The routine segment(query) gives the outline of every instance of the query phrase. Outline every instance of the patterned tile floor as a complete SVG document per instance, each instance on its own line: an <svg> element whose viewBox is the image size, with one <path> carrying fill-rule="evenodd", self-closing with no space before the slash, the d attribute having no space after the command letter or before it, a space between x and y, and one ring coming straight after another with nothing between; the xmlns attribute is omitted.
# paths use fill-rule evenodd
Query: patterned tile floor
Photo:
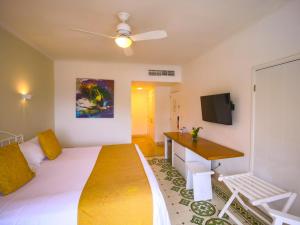
<svg viewBox="0 0 300 225"><path fill-rule="evenodd" d="M160 157L154 157L152 158L147 158L149 163L152 168L160 186L166 202L172 225L186 225L190 224L209 225L235 225L231 219L225 214L224 218L221 219L217 217L218 214L223 207L230 194L222 185L219 181L213 180L213 200L209 201L193 201L193 191L185 189L186 181L171 165L168 161ZM240 218L243 224L266 225L264 223L252 214L246 211L237 201L232 204L231 211L239 218Z"/></svg>

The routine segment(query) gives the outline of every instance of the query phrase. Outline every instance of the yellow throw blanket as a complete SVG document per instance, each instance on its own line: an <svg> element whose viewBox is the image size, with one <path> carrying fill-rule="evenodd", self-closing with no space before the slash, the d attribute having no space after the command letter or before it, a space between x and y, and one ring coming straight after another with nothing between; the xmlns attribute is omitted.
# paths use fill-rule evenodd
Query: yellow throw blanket
<svg viewBox="0 0 300 225"><path fill-rule="evenodd" d="M149 183L142 164L134 145L130 144L124 145L112 145L103 147L99 154L95 165L81 195L78 210L78 225L153 225L153 214L152 195Z"/></svg>

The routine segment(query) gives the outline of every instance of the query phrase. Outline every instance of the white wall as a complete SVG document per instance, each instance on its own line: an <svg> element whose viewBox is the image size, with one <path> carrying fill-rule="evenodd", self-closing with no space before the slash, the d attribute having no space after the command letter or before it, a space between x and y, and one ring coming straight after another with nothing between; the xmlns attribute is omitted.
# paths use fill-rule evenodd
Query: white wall
<svg viewBox="0 0 300 225"><path fill-rule="evenodd" d="M35 136L40 132L49 128L53 129L54 125L54 65L53 61L36 50L12 34L0 27L0 106L0 130L2 130L18 134L23 134L26 140ZM32 94L32 99L27 102L21 101L21 94Z"/></svg>
<svg viewBox="0 0 300 225"><path fill-rule="evenodd" d="M291 1L289 4L270 15L267 16L257 23L226 40L208 52L183 67L183 83L180 87L182 98L182 125L187 126L190 130L192 126L202 125L205 129L199 133L206 138L241 151L245 153L245 158L224 160L222 166L218 171L222 173L234 173L242 171L248 171L250 162L249 158L251 145L251 95L252 67L261 64L277 59L289 56L300 52L300 1ZM201 115L200 96L203 95L222 93L223 92L230 92L237 109L233 113L233 126L228 126L205 122L202 121Z"/></svg>
<svg viewBox="0 0 300 225"><path fill-rule="evenodd" d="M163 133L166 132L170 131L170 87L166 86L159 86L155 87L155 142L163 142L164 138Z"/></svg>
<svg viewBox="0 0 300 225"><path fill-rule="evenodd" d="M79 61L55 61L55 129L63 146L77 146L101 144L122 143L127 143L131 142L131 107L130 103L131 85L132 81L181 82L181 66L129 64L97 62ZM114 96L115 108L115 113L114 118L88 119L75 117L75 100L76 78L88 78L111 79L115 80L115 91ZM147 69L172 69L176 71L176 77L152 77L147 74Z"/></svg>

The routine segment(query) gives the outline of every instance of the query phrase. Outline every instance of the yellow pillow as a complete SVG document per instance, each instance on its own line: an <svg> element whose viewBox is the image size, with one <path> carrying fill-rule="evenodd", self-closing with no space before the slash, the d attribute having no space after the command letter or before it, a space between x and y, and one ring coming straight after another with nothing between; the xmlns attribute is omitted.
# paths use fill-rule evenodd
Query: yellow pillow
<svg viewBox="0 0 300 225"><path fill-rule="evenodd" d="M41 147L48 159L53 160L58 157L61 153L62 149L53 131L52 130L48 130L39 134L38 136Z"/></svg>
<svg viewBox="0 0 300 225"><path fill-rule="evenodd" d="M19 148L18 144L11 144L0 148L0 193L6 195L12 193L31 180L35 175L29 167L27 162Z"/></svg>

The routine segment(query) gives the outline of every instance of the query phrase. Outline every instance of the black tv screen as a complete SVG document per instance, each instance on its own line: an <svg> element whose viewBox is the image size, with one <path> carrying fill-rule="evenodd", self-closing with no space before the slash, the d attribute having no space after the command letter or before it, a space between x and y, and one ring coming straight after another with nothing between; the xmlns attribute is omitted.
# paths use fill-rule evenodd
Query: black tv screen
<svg viewBox="0 0 300 225"><path fill-rule="evenodd" d="M228 125L232 125L232 113L233 105L230 99L230 93L226 93L222 94L212 95L206 96L202 96L200 97L201 101L202 115L202 119L205 121L211 122Z"/></svg>

